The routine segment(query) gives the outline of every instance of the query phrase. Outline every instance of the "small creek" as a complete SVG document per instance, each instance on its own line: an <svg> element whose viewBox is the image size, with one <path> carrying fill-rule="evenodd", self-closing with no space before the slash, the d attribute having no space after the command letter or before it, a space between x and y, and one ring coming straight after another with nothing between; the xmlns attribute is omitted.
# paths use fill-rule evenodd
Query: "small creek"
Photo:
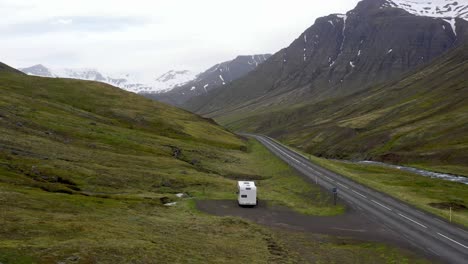
<svg viewBox="0 0 468 264"><path fill-rule="evenodd" d="M414 173L420 175L432 178L436 178L454 182L459 182L468 185L468 177L461 176L450 174L434 172L420 169L416 168L397 165L389 164L381 162L371 161L359 161L355 162L349 161L344 161L359 164L370 164L384 166L397 169Z"/></svg>

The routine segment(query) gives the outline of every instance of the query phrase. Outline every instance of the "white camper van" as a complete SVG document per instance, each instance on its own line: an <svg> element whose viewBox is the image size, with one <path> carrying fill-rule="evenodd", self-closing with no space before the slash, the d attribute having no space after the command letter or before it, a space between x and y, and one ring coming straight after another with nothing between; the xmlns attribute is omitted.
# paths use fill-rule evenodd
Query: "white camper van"
<svg viewBox="0 0 468 264"><path fill-rule="evenodd" d="M238 197L238 204L241 206L256 206L257 204L257 189L255 185L255 182L243 181L239 181L238 184L238 193L237 191Z"/></svg>

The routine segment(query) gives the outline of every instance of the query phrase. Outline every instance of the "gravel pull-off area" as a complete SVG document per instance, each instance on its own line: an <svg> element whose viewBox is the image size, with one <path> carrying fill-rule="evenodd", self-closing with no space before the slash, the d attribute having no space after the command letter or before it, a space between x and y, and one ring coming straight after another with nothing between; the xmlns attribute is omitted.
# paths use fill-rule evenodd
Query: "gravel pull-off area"
<svg viewBox="0 0 468 264"><path fill-rule="evenodd" d="M266 226L299 231L336 236L353 238L359 240L381 242L392 244L404 248L409 248L412 246L398 234L365 214L359 210L352 208L348 208L346 213L338 216L326 216L326 217L306 215L301 214L284 207L268 205L266 201L260 201L258 206L251 208L239 207L236 200L203 200L197 201L196 205L199 210L209 214L220 216L234 216L241 217Z"/></svg>

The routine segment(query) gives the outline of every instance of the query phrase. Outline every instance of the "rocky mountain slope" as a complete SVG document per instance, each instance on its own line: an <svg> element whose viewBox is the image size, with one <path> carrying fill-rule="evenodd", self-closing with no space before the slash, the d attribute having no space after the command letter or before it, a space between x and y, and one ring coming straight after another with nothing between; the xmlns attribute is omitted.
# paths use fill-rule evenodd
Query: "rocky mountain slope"
<svg viewBox="0 0 468 264"><path fill-rule="evenodd" d="M239 56L232 60L217 64L200 74L192 80L176 87L168 91L164 91L153 93L141 93L150 98L174 105L180 106L192 97L205 94L210 91L229 85L233 81L239 79L255 69L272 55L269 54L261 54L263 55Z"/></svg>
<svg viewBox="0 0 468 264"><path fill-rule="evenodd" d="M315 101L351 94L370 86L398 78L410 70L430 62L438 56L452 49L467 39L468 22L461 18L443 18L415 15L400 7L406 7L402 1L394 1L400 4L397 8L395 2L383 0L363 0L355 8L345 14L335 14L320 18L288 47L275 54L265 63L259 66L256 71L235 82L225 89L194 98L183 105L188 109L209 116L216 117L243 106L258 103L264 105L280 104L285 105ZM457 10L465 10L463 6L456 6ZM411 11L414 6L406 8ZM422 8L426 8L426 3Z"/></svg>

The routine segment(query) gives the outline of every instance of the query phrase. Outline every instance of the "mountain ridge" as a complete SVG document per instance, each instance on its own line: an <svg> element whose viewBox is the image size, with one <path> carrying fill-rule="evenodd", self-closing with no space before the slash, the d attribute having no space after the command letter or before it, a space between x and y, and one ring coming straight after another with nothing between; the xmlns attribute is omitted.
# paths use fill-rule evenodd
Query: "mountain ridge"
<svg viewBox="0 0 468 264"><path fill-rule="evenodd" d="M158 91L154 93L140 93L150 98L177 106L182 106L185 102L193 97L205 94L213 90L219 89L255 70L258 66L266 61L272 55L268 54L261 54L259 55L238 55L235 59L216 64L205 71L199 74L192 80L177 86L172 89L164 91Z"/></svg>
<svg viewBox="0 0 468 264"><path fill-rule="evenodd" d="M328 98L349 94L373 84L383 83L397 77L419 65L423 65L466 40L468 33L468 22L457 17L457 35L452 31L450 23L443 19L412 15L402 8L382 7L386 0L364 0L345 15L334 14L319 18L288 47L283 49L272 56L267 63L262 64L256 71L237 81L222 91L216 91L203 96L194 97L182 106L192 111L212 117L220 116L230 108L237 108L251 101L267 100L289 104L313 100L317 101ZM414 25L409 29L408 24Z"/></svg>

